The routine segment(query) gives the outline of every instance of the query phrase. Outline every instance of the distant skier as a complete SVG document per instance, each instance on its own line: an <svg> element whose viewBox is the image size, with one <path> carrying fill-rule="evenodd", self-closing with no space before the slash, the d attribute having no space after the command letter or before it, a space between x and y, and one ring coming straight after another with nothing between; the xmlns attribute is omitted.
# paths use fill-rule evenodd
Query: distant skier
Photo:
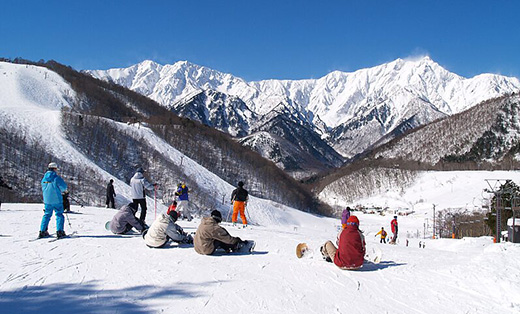
<svg viewBox="0 0 520 314"><path fill-rule="evenodd" d="M66 191L62 193L63 201L64 214L65 213L69 213L71 211L70 208L69 193L70 192Z"/></svg>
<svg viewBox="0 0 520 314"><path fill-rule="evenodd" d="M197 253L204 255L212 255L217 249L221 249L228 253L237 251L250 244L249 241L242 241L240 238L231 236L224 228L218 224L222 221L222 214L217 210L213 210L210 217L204 217L201 222L196 232L194 239L194 248Z"/></svg>
<svg viewBox="0 0 520 314"><path fill-rule="evenodd" d="M193 218L191 209L191 205L189 201L189 192L190 192L187 186L184 182L182 182L178 184L178 188L175 194L178 198L179 202L178 203L177 210L175 210L181 213L182 213L182 218L186 219L191 222L192 218Z"/></svg>
<svg viewBox="0 0 520 314"><path fill-rule="evenodd" d="M375 236L380 235L380 243L385 243L386 245L386 239L387 233L384 229L384 227L382 227L380 231L378 233L377 232Z"/></svg>
<svg viewBox="0 0 520 314"><path fill-rule="evenodd" d="M130 181L133 202L137 211L138 205L141 207L140 218L139 218L144 225L145 222L147 211L146 197L145 190L153 190L156 184L152 184L145 178L143 174L144 172L143 168L139 167Z"/></svg>
<svg viewBox="0 0 520 314"><path fill-rule="evenodd" d="M397 216L394 216L394 218L391 222L391 228L393 235L393 237L392 240L388 243L392 244L396 244L396 242L398 234L398 227Z"/></svg>
<svg viewBox="0 0 520 314"><path fill-rule="evenodd" d="M115 190L113 184L114 180L112 179L111 178L108 184L107 183L106 196L106 207L115 209L115 197L116 195Z"/></svg>
<svg viewBox="0 0 520 314"><path fill-rule="evenodd" d="M346 228L341 233L338 242L338 249L331 241L327 241L321 248L321 252L323 256L327 261L332 262L341 269L351 270L360 268L363 265L365 253L365 242L363 234L359 229L359 221L357 217L352 215L348 219Z"/></svg>
<svg viewBox="0 0 520 314"><path fill-rule="evenodd" d="M345 229L347 225L347 221L351 214L351 208L349 207L345 207L347 208L343 210L342 215L341 224L342 222L342 229Z"/></svg>
<svg viewBox="0 0 520 314"><path fill-rule="evenodd" d="M243 188L245 182L239 181L236 189L232 191L231 198L231 204L233 204L233 208L232 221L234 225L237 221L238 213L240 213L241 219L244 226L248 224L245 213L245 209L247 205L248 197L248 191Z"/></svg>
<svg viewBox="0 0 520 314"><path fill-rule="evenodd" d="M146 229L146 225L136 218L135 214L137 213L137 205L134 203L130 203L127 205L125 205L119 209L119 211L115 214L110 223L110 230L115 234L124 234L128 232L133 228L137 229L138 231L142 232Z"/></svg>
<svg viewBox="0 0 520 314"><path fill-rule="evenodd" d="M39 235L38 238L48 237L49 235L47 230L53 211L55 212L57 233L56 234L57 238L61 238L66 236L64 229L64 218L63 214L64 210L62 193L67 192L67 186L63 179L57 174L58 167L56 163L52 162L48 164L48 169L41 181L44 205L45 205L44 212L41 223Z"/></svg>
<svg viewBox="0 0 520 314"><path fill-rule="evenodd" d="M12 190L12 187L10 186L4 181L2 176L0 176L0 188L5 188L11 190ZM0 198L0 209L1 207L2 201Z"/></svg>
<svg viewBox="0 0 520 314"><path fill-rule="evenodd" d="M179 243L193 244L193 240L192 236L188 234L178 225L176 223L178 216L177 212L174 209L165 213L160 214L153 223L148 230L143 233L145 242L148 247L155 248L163 247L170 240Z"/></svg>

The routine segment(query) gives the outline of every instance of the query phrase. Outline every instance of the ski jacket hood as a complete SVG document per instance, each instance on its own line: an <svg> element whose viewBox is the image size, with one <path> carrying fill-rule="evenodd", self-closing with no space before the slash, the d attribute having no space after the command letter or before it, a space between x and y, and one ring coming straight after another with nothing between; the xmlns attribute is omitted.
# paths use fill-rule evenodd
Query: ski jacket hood
<svg viewBox="0 0 520 314"><path fill-rule="evenodd" d="M345 269L355 269L359 268L363 265L365 252L365 242L363 234L359 231L357 226L353 225L347 225L347 227L341 232L338 245L338 249L335 254L334 263L339 267Z"/></svg>
<svg viewBox="0 0 520 314"><path fill-rule="evenodd" d="M240 239L232 236L211 217L204 217L201 222L196 232L194 239L194 248L197 253L204 255L211 255L215 250L214 240L217 240L227 244L234 245L238 243Z"/></svg>
<svg viewBox="0 0 520 314"><path fill-rule="evenodd" d="M42 190L43 198L43 202L46 204L63 204L63 199L62 192L65 192L67 190L67 186L63 179L54 171L50 170L44 174L44 176L41 181Z"/></svg>

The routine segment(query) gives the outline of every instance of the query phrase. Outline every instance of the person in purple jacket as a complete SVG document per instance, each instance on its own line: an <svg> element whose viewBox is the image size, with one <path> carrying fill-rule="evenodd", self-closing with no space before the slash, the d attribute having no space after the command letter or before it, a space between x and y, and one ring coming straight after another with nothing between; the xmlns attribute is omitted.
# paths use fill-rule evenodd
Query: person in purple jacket
<svg viewBox="0 0 520 314"><path fill-rule="evenodd" d="M345 207L347 208L343 210L342 215L341 224L342 222L342 229L345 229L347 225L348 218L350 217L350 213L351 209L350 207Z"/></svg>

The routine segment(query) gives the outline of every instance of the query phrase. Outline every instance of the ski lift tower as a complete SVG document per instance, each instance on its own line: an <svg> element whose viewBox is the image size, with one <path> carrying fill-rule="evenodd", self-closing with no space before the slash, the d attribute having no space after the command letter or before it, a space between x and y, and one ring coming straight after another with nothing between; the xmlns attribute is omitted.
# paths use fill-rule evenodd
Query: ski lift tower
<svg viewBox="0 0 520 314"><path fill-rule="evenodd" d="M501 223L502 217L501 219L502 212L501 201L501 195L506 193L499 188L508 181L505 179L485 179L490 189L483 190L488 193L493 193L496 197L496 243L500 243L501 237Z"/></svg>

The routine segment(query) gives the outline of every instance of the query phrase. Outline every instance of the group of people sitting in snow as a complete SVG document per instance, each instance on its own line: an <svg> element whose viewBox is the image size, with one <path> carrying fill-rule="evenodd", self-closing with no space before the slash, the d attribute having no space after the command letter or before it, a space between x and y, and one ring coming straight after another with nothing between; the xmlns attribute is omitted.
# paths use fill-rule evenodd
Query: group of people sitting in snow
<svg viewBox="0 0 520 314"><path fill-rule="evenodd" d="M170 241L187 244L193 244L196 252L205 255L212 255L219 249L225 252L236 252L245 248L251 250L254 242L231 236L226 229L219 225L222 221L222 216L219 210L213 210L210 216L202 219L194 237L186 232L176 223L179 217L175 200L167 212L159 215L149 228L145 223L146 213L145 189L153 189L156 185L149 183L144 177L142 168L139 168L131 181L134 198L132 202L122 207L114 216L110 223L110 230L116 234L125 234L133 228L141 232L147 246L151 248L162 248ZM321 248L323 258L343 269L357 269L363 265L365 253L365 242L363 234L359 229L359 220L356 216L350 215L350 208L347 208L342 217L342 229L337 240L337 248L331 241L327 241ZM61 177L57 174L58 166L53 162L48 165L48 169L41 182L45 207L40 229L39 237L49 236L47 229L53 210L56 216L57 237L65 237L62 193L67 193L67 186ZM245 213L245 206L248 199L248 192L243 187L243 182L239 182L237 188L233 191L231 201L234 205L232 220L235 224L240 212L243 224L247 225ZM138 210L138 205L142 206L139 219L135 216ZM397 235L397 222L395 217L395 227L394 240ZM180 189L187 194L187 187L181 185ZM392 221L392 229L394 229L394 221Z"/></svg>
<svg viewBox="0 0 520 314"><path fill-rule="evenodd" d="M185 232L182 227L176 223L179 217L179 213L175 210L175 206L171 206L166 213L161 213L155 220L149 228L140 220L136 218L137 208L134 203L130 203L121 208L112 219L110 223L110 230L115 234L125 234L133 228L141 232L146 245L151 248L159 248L163 247L170 241L182 244L193 244L196 252L205 255L212 255L217 249L221 249L226 252L234 252L239 251L248 245L250 241L244 241L238 237L234 237L229 234L226 229L218 225L222 220L222 216L219 210L212 211L210 217L204 217L195 233L195 237ZM172 205L176 205L175 201Z"/></svg>
<svg viewBox="0 0 520 314"><path fill-rule="evenodd" d="M237 237L233 237L219 224L222 220L222 214L217 210L212 211L210 217L203 218L194 236L186 233L176 222L181 216L189 221L193 218L188 195L189 190L185 183L180 183L175 194L178 198L179 204L175 201L171 204L166 213L160 214L149 228L145 223L146 211L145 189L152 190L156 185L149 183L143 175L143 169L139 168L131 180L133 202L123 206L113 218L110 224L110 230L116 234L125 234L133 228L141 232L147 246L153 248L162 248L170 241L185 244L193 244L196 252L206 255L213 254L218 248L228 252L240 251L245 248L251 249L251 241L245 241ZM231 201L234 206L232 221L236 223L238 214L240 213L243 224L247 225L245 213L245 206L248 199L248 192L243 188L244 184L241 180L236 189L232 192ZM138 210L138 205L142 207L139 219L135 216Z"/></svg>

